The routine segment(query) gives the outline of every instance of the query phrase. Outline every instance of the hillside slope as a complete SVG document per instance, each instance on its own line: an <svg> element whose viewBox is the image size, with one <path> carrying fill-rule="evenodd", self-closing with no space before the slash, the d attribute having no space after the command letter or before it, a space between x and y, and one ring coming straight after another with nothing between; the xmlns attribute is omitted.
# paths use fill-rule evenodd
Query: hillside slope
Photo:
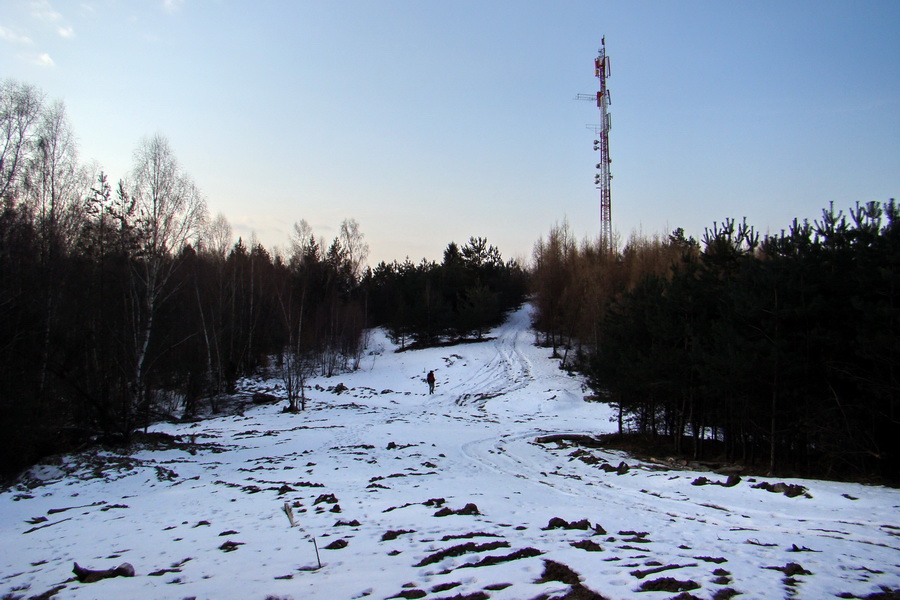
<svg viewBox="0 0 900 600"><path fill-rule="evenodd" d="M534 347L527 305L482 343L399 353L377 333L359 372L316 381L306 412L286 415L274 404L192 424L159 424L144 449L129 456L97 450L32 469L19 485L0 494L0 593L3 598L27 598L55 590L57 598L214 599L487 598L513 600L560 597L581 586L605 598L672 598L684 590L696 598L798 598L861 597L900 585L900 490L808 480L788 481L807 490L796 498L754 487L763 481L744 480L734 486L692 485L700 476L722 483L725 477L643 464L623 454L535 440L552 433L601 433L614 428L608 406L584 402L580 383L558 370L546 349ZM137 575L81 584L71 578L74 561L89 569L108 569L128 561ZM276 381L245 381L243 390L277 392ZM424 375L433 368L437 377L437 392L429 397ZM290 505L297 524L292 528L282 507Z"/></svg>

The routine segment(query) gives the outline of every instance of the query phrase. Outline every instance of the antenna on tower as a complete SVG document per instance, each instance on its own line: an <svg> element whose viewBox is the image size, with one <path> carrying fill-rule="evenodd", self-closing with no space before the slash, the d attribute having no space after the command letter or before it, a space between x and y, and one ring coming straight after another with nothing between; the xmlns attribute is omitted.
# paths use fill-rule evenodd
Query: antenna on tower
<svg viewBox="0 0 900 600"><path fill-rule="evenodd" d="M600 191L600 243L602 248L611 253L613 249L611 214L611 191L610 184L612 177L610 170L609 133L611 126L611 116L608 110L610 103L610 95L606 83L607 77L611 75L609 59L606 55L605 44L605 36L603 36L595 63L595 74L599 82L599 90L597 94L597 105L600 111L601 117L600 125L597 129L598 139L594 141L594 150L600 153L595 183Z"/></svg>
<svg viewBox="0 0 900 600"><path fill-rule="evenodd" d="M609 132L611 128L611 115L607 109L611 103L609 91L605 81L611 75L609 59L606 55L605 44L605 35L601 39L601 44L594 62L595 74L599 82L599 91L595 94L577 94L576 99L595 101L600 111L600 124L588 125L588 129L593 130L598 139L594 140L593 150L600 152L599 161L596 165L597 172L594 179L595 186L600 192L600 244L602 249L608 252L613 253L611 206L611 193L610 184L612 177L610 170L611 159L609 152Z"/></svg>

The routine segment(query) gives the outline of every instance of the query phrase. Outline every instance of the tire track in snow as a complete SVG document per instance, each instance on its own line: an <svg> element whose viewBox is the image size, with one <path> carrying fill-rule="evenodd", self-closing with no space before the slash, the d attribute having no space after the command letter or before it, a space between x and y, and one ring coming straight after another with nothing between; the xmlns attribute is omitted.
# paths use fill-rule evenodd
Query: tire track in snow
<svg viewBox="0 0 900 600"><path fill-rule="evenodd" d="M641 486L635 487L619 484L618 474L598 473L592 487L586 487L582 479L569 483L565 474L549 472L548 462L538 462L524 458L516 452L515 445L551 432L541 429L532 429L512 434L488 437L464 444L461 449L464 456L481 467L501 475L549 488L555 492L570 497L603 497L605 502L627 510L635 510L661 515L661 524L675 518L687 522L702 523L706 526L721 529L723 536L743 545L749 537L765 539L776 533L793 535L801 545L829 539L849 544L873 544L870 540L871 533L862 525L858 528L834 515L809 516L804 513L794 515L784 511L761 510L768 515L778 514L781 520L773 524L761 524L749 514L755 511L739 511L719 506L690 497L669 497L652 493L652 501L646 498L649 481L644 475ZM570 433L590 435L588 431ZM550 455L546 460L551 461L555 458ZM632 463L632 468L642 468Z"/></svg>
<svg viewBox="0 0 900 600"><path fill-rule="evenodd" d="M658 506L660 498L648 503L641 492L610 482L607 477L598 477L593 488L586 488L581 481L569 482L564 474L554 472L547 461L553 459L549 454L539 463L517 453L515 446L527 440L557 432L526 425L535 415L518 414L519 419L509 421L498 413L508 428L518 428L516 423L522 423L527 429L494 435L462 444L459 451L467 460L491 472L511 478L510 483L525 481L543 487L549 487L557 493L570 497L595 497L599 488L607 490L610 502L622 506L671 515L671 511L662 509ZM480 367L469 379L448 389L447 393L454 398L455 405L467 407L463 419L471 418L479 423L483 419L472 414L471 409L476 408L486 412L486 403L493 398L524 390L537 380L533 372L533 365L521 349L521 344L531 344L527 339L531 331L529 311L517 311L497 331L493 344L495 352L488 363ZM695 518L697 514L686 510L682 501L670 500L685 518ZM565 432L591 435L596 432L583 430ZM536 395L543 394L544 390L534 390Z"/></svg>
<svg viewBox="0 0 900 600"><path fill-rule="evenodd" d="M648 502L641 491L615 483L607 476L598 475L593 488L586 488L582 481L569 482L563 473L553 473L547 462L534 462L517 453L514 446L526 440L556 432L531 427L521 431L491 436L463 444L460 448L461 454L470 461L492 472L552 489L556 492L571 497L595 497L599 490L606 490L608 501L619 506L688 519L725 517L710 509L700 511L698 505L686 505L683 499L657 497ZM520 348L530 331L530 311L517 311L498 331L494 346L497 353L467 381L450 388L449 392L456 397L455 404L462 406L477 406L483 410L488 399L525 389L536 380L531 363ZM594 431L565 431L577 434L592 435ZM730 520L720 524L731 525ZM545 459L553 460L548 454ZM665 501L665 508L659 506Z"/></svg>
<svg viewBox="0 0 900 600"><path fill-rule="evenodd" d="M450 387L447 392L455 397L455 403L459 405L468 405L474 403L484 404L489 399L523 389L535 380L531 363L520 349L521 337L529 328L529 316L524 310L515 313L505 324L496 330L497 336L493 343L496 352L488 363L480 367L467 381Z"/></svg>
<svg viewBox="0 0 900 600"><path fill-rule="evenodd" d="M547 434L547 430L531 429L526 431L498 436L492 436L464 444L461 448L461 454L466 458L481 467L497 474L507 476L541 486L549 487L555 491L562 494L575 497L583 495L582 491L562 482L553 482L543 474L539 465L527 461L507 450L507 444L517 442Z"/></svg>

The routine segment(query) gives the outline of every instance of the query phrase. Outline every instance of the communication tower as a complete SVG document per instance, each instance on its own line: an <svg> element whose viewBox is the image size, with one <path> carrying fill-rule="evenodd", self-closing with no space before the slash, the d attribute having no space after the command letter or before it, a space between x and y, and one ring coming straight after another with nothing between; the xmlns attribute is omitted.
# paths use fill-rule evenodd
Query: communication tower
<svg viewBox="0 0 900 600"><path fill-rule="evenodd" d="M610 170L609 133L611 126L611 115L608 110L610 103L610 96L606 81L610 74L609 58L605 55L605 35L601 40L601 45L595 63L595 75L599 82L599 90L596 95L596 102L600 111L601 121L594 129L599 139L595 139L593 149L599 152L599 161L596 166L595 185L600 191L600 243L602 248L609 252L613 251L611 208L611 191L610 184L612 177Z"/></svg>

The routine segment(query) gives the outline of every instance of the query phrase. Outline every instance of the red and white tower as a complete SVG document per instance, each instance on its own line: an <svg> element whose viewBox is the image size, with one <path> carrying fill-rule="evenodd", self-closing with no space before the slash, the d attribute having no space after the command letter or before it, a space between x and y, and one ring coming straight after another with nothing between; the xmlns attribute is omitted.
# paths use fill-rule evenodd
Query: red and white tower
<svg viewBox="0 0 900 600"><path fill-rule="evenodd" d="M611 116L608 110L610 103L610 97L606 82L610 74L609 60L606 55L604 35L595 63L595 75L599 81L599 90L596 96L597 105L600 110L601 122L595 129L599 139L594 140L594 150L600 153L600 159L596 166L598 172L595 176L595 184L600 191L600 246L610 253L614 250L613 245L611 217L611 193L610 184L612 177L610 170L609 133L611 126Z"/></svg>

